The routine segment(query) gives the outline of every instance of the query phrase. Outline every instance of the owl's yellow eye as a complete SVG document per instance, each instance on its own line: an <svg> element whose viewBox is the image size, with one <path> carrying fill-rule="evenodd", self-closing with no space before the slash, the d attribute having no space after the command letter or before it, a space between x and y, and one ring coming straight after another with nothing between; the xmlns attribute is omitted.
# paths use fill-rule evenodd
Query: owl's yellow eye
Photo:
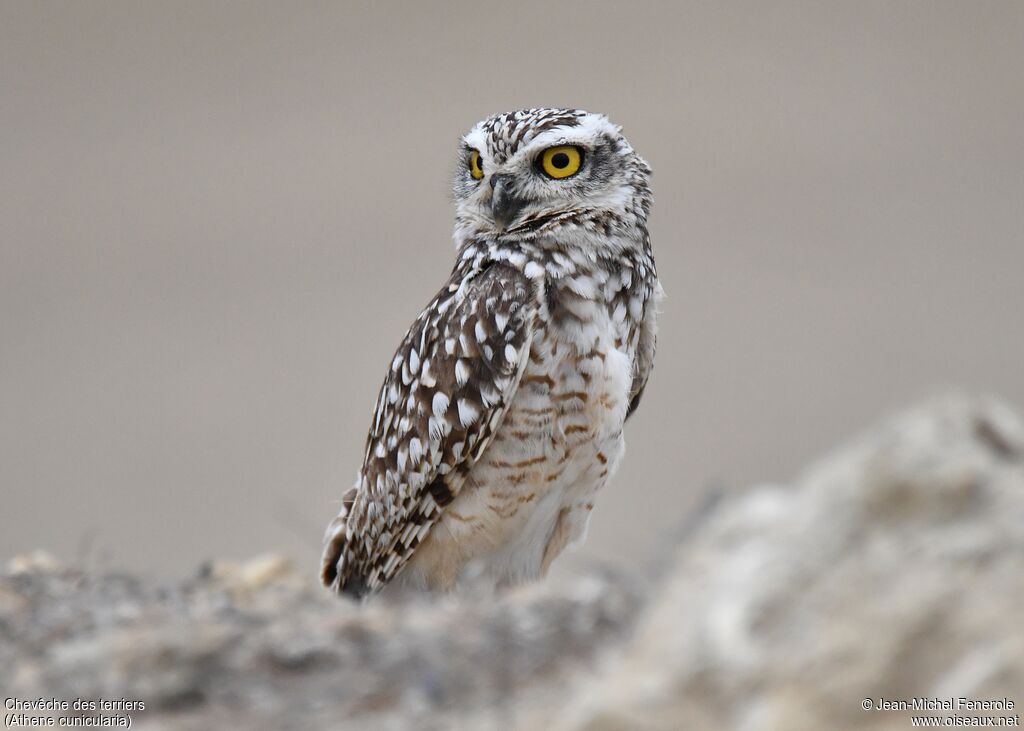
<svg viewBox="0 0 1024 731"><path fill-rule="evenodd" d="M484 173L481 159L479 151L473 149L471 152L469 162L469 170L473 179L478 180L482 179L484 177Z"/></svg>
<svg viewBox="0 0 1024 731"><path fill-rule="evenodd" d="M566 178L578 172L582 163L582 153L579 147L568 145L561 145L546 149L541 155L540 161L541 167L545 174L554 179L561 179Z"/></svg>

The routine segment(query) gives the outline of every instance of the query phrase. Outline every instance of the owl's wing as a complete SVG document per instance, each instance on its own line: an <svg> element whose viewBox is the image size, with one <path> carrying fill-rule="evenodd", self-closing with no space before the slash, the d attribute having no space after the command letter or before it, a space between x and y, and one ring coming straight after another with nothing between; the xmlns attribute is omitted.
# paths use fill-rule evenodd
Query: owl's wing
<svg viewBox="0 0 1024 731"><path fill-rule="evenodd" d="M538 285L507 263L492 263L465 271L458 270L411 327L397 351L380 392L358 484L344 495L342 511L327 529L321 574L325 586L357 596L377 591L401 569L461 487L460 475L480 456L499 425L527 364L540 297Z"/></svg>
<svg viewBox="0 0 1024 731"><path fill-rule="evenodd" d="M639 327L639 335L633 367L633 379L630 391L630 400L626 416L627 420L637 409L652 371L657 343L657 327L656 323L657 307L664 295L663 290L659 282L655 279L652 294L645 302L643 315Z"/></svg>

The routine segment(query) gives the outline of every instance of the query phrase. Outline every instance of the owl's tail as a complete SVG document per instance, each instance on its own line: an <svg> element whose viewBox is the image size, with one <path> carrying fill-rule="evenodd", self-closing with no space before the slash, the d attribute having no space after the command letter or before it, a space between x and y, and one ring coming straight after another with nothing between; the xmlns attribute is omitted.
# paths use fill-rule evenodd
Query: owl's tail
<svg viewBox="0 0 1024 731"><path fill-rule="evenodd" d="M343 563L347 536L347 520L357 493L357 488L353 487L347 491L343 497L341 511L328 525L324 539L324 546L321 564L320 577L325 587L335 592L349 594L359 599L365 592L359 581L346 581Z"/></svg>

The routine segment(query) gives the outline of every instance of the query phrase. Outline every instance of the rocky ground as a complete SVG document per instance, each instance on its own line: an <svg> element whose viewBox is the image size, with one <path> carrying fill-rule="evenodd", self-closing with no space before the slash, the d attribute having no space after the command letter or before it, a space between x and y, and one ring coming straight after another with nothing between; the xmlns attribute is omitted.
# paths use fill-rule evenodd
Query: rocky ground
<svg viewBox="0 0 1024 731"><path fill-rule="evenodd" d="M950 394L887 420L806 470L792 485L760 486L716 503L693 525L669 562L647 581L601 572L497 596L467 595L432 601L376 602L361 608L329 596L278 556L238 563L213 563L188 582L164 586L129 575L99 575L59 565L41 552L12 559L0 581L0 687L5 698L142 700L146 710L105 712L145 729L558 729L565 731L909 729L911 711L864 711L863 700L927 698L1011 699L1013 710L961 710L960 716L1019 716L1024 693L1024 425L1009 407L993 399Z"/></svg>

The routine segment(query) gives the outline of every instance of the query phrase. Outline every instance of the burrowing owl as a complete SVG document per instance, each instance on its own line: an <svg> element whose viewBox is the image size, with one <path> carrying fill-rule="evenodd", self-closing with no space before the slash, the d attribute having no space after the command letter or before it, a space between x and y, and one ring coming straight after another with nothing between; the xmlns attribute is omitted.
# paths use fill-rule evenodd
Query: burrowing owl
<svg viewBox="0 0 1024 731"><path fill-rule="evenodd" d="M661 293L646 227L651 200L649 167L606 116L570 109L530 109L489 117L463 136L454 188L457 210L453 234L458 258L449 280L411 326L397 350L381 388L357 484L344 495L341 513L327 526L321 576L328 588L359 597L391 582L440 592L472 579L503 587L541 577L565 546L583 539L596 494L617 468L624 450L623 425L637 406L651 372L656 340L655 309Z"/></svg>

